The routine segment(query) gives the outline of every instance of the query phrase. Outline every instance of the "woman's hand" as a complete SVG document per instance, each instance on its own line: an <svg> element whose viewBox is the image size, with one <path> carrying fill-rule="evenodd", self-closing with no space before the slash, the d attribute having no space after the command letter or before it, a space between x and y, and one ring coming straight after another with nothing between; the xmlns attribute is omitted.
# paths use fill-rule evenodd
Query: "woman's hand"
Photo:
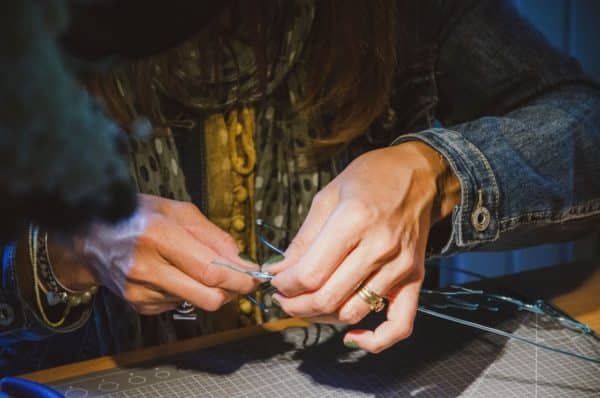
<svg viewBox="0 0 600 398"><path fill-rule="evenodd" d="M225 260L249 269L257 270L258 266L239 258L237 246L233 238L212 223L192 204L146 195L140 195L138 211L131 218L116 225L95 224L82 236L75 238L68 249L53 244L49 252L57 276L67 287L78 288L97 283L107 287L130 303L138 312L148 315L156 314L171 310L184 300L208 311L215 311L231 299L235 293L247 293L256 289L258 283L248 276L210 263L217 259Z"/></svg>
<svg viewBox="0 0 600 398"><path fill-rule="evenodd" d="M411 332L418 302L419 292L425 273L424 267L425 251L429 230L433 223L447 216L459 202L460 184L441 155L422 142L411 142L392 147L371 151L356 159L335 179L315 197L308 215L298 234L287 251L286 260L268 269L278 274L271 282L281 292L274 297L288 314L310 319L317 322L355 324L370 312L369 306L358 296L357 291L363 285L389 300L387 319L373 331L353 330L345 336L346 344L359 347L372 352L378 352L409 336Z"/></svg>

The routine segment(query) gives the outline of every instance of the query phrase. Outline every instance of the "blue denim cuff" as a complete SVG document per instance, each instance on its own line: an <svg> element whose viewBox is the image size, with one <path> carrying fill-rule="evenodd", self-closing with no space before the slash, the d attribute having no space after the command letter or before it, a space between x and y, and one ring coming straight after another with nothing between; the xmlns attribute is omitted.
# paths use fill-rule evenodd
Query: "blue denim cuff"
<svg viewBox="0 0 600 398"><path fill-rule="evenodd" d="M91 311L87 311L78 321L66 328L54 329L47 326L37 315L35 310L28 305L26 301L22 298L16 273L15 262L16 243L11 243L2 247L2 262L0 290L0 347L9 345L17 342L26 340L31 341L40 340L48 337L60 332L67 332L73 330L82 326L87 320Z"/></svg>
<svg viewBox="0 0 600 398"><path fill-rule="evenodd" d="M442 128L433 128L418 133L402 135L393 141L391 145L397 145L409 141L417 140L426 143L444 156L447 160L461 184L461 204L454 209L452 216L452 229L449 241L442 249L440 255L450 255L460 251L470 250L478 246L498 239L500 231L499 226L499 219L500 193L494 173L489 162L480 149L458 132Z"/></svg>

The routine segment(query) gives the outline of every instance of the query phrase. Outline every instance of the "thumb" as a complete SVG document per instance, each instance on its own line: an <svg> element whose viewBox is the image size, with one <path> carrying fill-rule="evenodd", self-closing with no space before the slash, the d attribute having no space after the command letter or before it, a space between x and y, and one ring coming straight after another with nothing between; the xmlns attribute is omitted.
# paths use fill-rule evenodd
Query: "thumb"
<svg viewBox="0 0 600 398"><path fill-rule="evenodd" d="M301 235L298 234L283 254L276 254L267 259L262 265L262 270L275 274L280 273L299 261L301 257L307 248L301 239Z"/></svg>
<svg viewBox="0 0 600 398"><path fill-rule="evenodd" d="M319 234L323 226L329 217L333 209L333 201L313 200L313 202L307 216L297 234L288 247L283 255L277 255L272 257L263 264L263 270L276 274L282 272L293 265L298 263Z"/></svg>

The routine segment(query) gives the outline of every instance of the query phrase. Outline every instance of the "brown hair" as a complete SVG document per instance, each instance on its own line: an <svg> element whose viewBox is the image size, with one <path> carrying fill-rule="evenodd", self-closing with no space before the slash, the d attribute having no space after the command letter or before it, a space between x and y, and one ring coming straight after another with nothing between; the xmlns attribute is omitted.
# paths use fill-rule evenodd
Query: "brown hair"
<svg viewBox="0 0 600 398"><path fill-rule="evenodd" d="M326 146L346 143L364 131L383 111L388 103L396 66L397 30L397 19L396 0L316 0L315 5L315 17L303 59L308 69L298 110L306 113L318 128L317 144ZM293 13L294 2L286 0L240 0L233 3L226 15L229 22L224 24L222 18L218 18L194 39L209 45L225 45L229 37L235 33L230 27L243 17L246 29L249 33L257 62L257 73L262 89L266 86L268 68L282 51L285 44L279 43L274 52L267 53L267 40L283 37L289 17ZM169 76L178 63L190 52L184 45L150 59L134 62L128 74L130 87L135 94L125 96L117 78L101 78L92 82L91 89L104 98L113 117L125 125L130 122L136 111L151 118L155 124L163 123L157 96L152 94L152 67L170 70L162 75ZM176 99L185 95L186 90L177 79L172 79L164 89L169 91ZM204 59L199 68L212 68ZM217 65L219 60L216 56L211 61ZM269 21L269 29L265 29L265 21Z"/></svg>

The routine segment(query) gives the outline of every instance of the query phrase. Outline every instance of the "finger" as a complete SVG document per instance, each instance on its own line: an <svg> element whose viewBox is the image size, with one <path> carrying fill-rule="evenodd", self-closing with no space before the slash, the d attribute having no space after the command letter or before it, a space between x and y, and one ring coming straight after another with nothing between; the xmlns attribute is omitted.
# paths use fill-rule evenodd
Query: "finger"
<svg viewBox="0 0 600 398"><path fill-rule="evenodd" d="M190 233L194 237L217 253L222 257L230 261L238 262L246 268L254 270L258 270L258 266L251 262L239 258L239 248L233 237L213 223L192 203L165 199L160 199L167 205L161 208L161 212L166 215L169 219L176 222Z"/></svg>
<svg viewBox="0 0 600 398"><path fill-rule="evenodd" d="M324 226L310 246L308 250L299 261L274 277L271 283L285 296L292 297L301 294L318 290L360 241L360 231L363 223L344 205L336 209L326 222Z"/></svg>
<svg viewBox="0 0 600 398"><path fill-rule="evenodd" d="M322 191L316 195L312 202L311 206L308 213L299 230L289 246L286 250L284 255L285 259L278 263L269 266L269 272L276 274L281 272L297 262L308 249L334 209L337 202L337 198L330 194Z"/></svg>
<svg viewBox="0 0 600 398"><path fill-rule="evenodd" d="M371 312L370 306L365 303L363 299L359 297L357 292L355 291L351 297L334 312L326 315L310 316L305 316L304 318L313 323L318 323L339 325L354 324L359 322ZM371 289L375 292L385 292L388 294L380 294L385 297L393 297L394 291L399 289L399 285L386 288L388 287L375 287ZM381 286L377 283L372 283L373 278L371 278L364 284L370 287L373 286ZM353 305L357 310L349 310ZM285 297L280 299L285 302ZM278 301L280 301L278 297L274 295Z"/></svg>
<svg viewBox="0 0 600 398"><path fill-rule="evenodd" d="M173 223L167 223L166 231L161 234L161 240L156 243L163 258L183 272L206 286L217 287L234 292L247 293L254 291L258 286L259 282L246 274L221 266L210 263L222 257L199 241L183 228ZM229 260L242 267L241 261Z"/></svg>
<svg viewBox="0 0 600 398"><path fill-rule="evenodd" d="M159 304L137 305L133 306L136 311L137 312L143 315L148 315L146 316L154 315L158 315L167 312L175 310L179 304L174 303L166 304Z"/></svg>
<svg viewBox="0 0 600 398"><path fill-rule="evenodd" d="M199 213L199 217L203 221L192 224L186 224L182 226L194 237L205 244L224 259L237 263L250 270L259 270L259 266L253 262L245 260L239 256L240 252L238 245L233 237L208 220L205 216Z"/></svg>
<svg viewBox="0 0 600 398"><path fill-rule="evenodd" d="M367 351L374 353L378 353L400 341L409 337L412 333L417 307L422 278L420 278L400 287L400 288L392 293L387 314L388 319L379 325L374 331L366 330L354 330L347 333L344 339L346 346L350 342Z"/></svg>
<svg viewBox="0 0 600 398"><path fill-rule="evenodd" d="M202 284L185 274L175 267L164 264L165 265L156 267L155 276L156 274L156 286L160 289L168 293L179 297L183 300L187 301L199 308L209 311L215 311L223 305L233 299L235 295L220 288L209 287Z"/></svg>
<svg viewBox="0 0 600 398"><path fill-rule="evenodd" d="M370 248L362 244L351 252L341 265L337 268L331 276L320 289L315 292L303 294L291 297L284 297L280 295L275 295L283 310L288 314L292 316L307 318L312 318L336 312L343 303L352 295L356 292L362 281L371 275L381 264L375 261L368 261Z"/></svg>
<svg viewBox="0 0 600 398"><path fill-rule="evenodd" d="M151 286L135 283L128 284L123 293L123 297L130 303L138 305L150 305L167 303L169 304L182 302L182 298L159 290Z"/></svg>
<svg viewBox="0 0 600 398"><path fill-rule="evenodd" d="M213 223L191 202L179 201L161 198L159 205L159 211L171 220L176 222L187 229L201 241L215 249L219 247L227 247L235 251L236 247L235 241L224 231Z"/></svg>
<svg viewBox="0 0 600 398"><path fill-rule="evenodd" d="M168 294L168 293L151 289L147 289L149 290L146 302L149 303L180 303L182 298L174 295Z"/></svg>
<svg viewBox="0 0 600 398"><path fill-rule="evenodd" d="M334 314L326 315L322 316L306 318L301 318L303 319L310 323L319 324L336 325L340 326L345 324L339 320L339 317L337 313Z"/></svg>
<svg viewBox="0 0 600 398"><path fill-rule="evenodd" d="M361 309L355 316L344 315L343 317L339 316L341 311L347 311L347 306L350 302L350 299L336 311L330 314L311 317L303 317L310 322L315 323L330 324L335 325L356 324L370 313L371 311L369 307L356 293L352 295L352 300L356 299L357 307ZM388 293L382 296L393 297L394 291L398 291L401 287L397 286L393 286L389 288L381 288L381 292L385 290ZM371 279L366 284L371 287ZM285 301L285 298L281 299ZM351 314L352 312L346 313Z"/></svg>
<svg viewBox="0 0 600 398"><path fill-rule="evenodd" d="M405 280L415 269L414 257L411 250L403 250L394 260L386 264L367 281L363 284L375 293L385 297L392 288ZM356 324L371 312L370 306L363 300L357 292L351 298L346 301L339 311L339 317L341 322L347 324Z"/></svg>

